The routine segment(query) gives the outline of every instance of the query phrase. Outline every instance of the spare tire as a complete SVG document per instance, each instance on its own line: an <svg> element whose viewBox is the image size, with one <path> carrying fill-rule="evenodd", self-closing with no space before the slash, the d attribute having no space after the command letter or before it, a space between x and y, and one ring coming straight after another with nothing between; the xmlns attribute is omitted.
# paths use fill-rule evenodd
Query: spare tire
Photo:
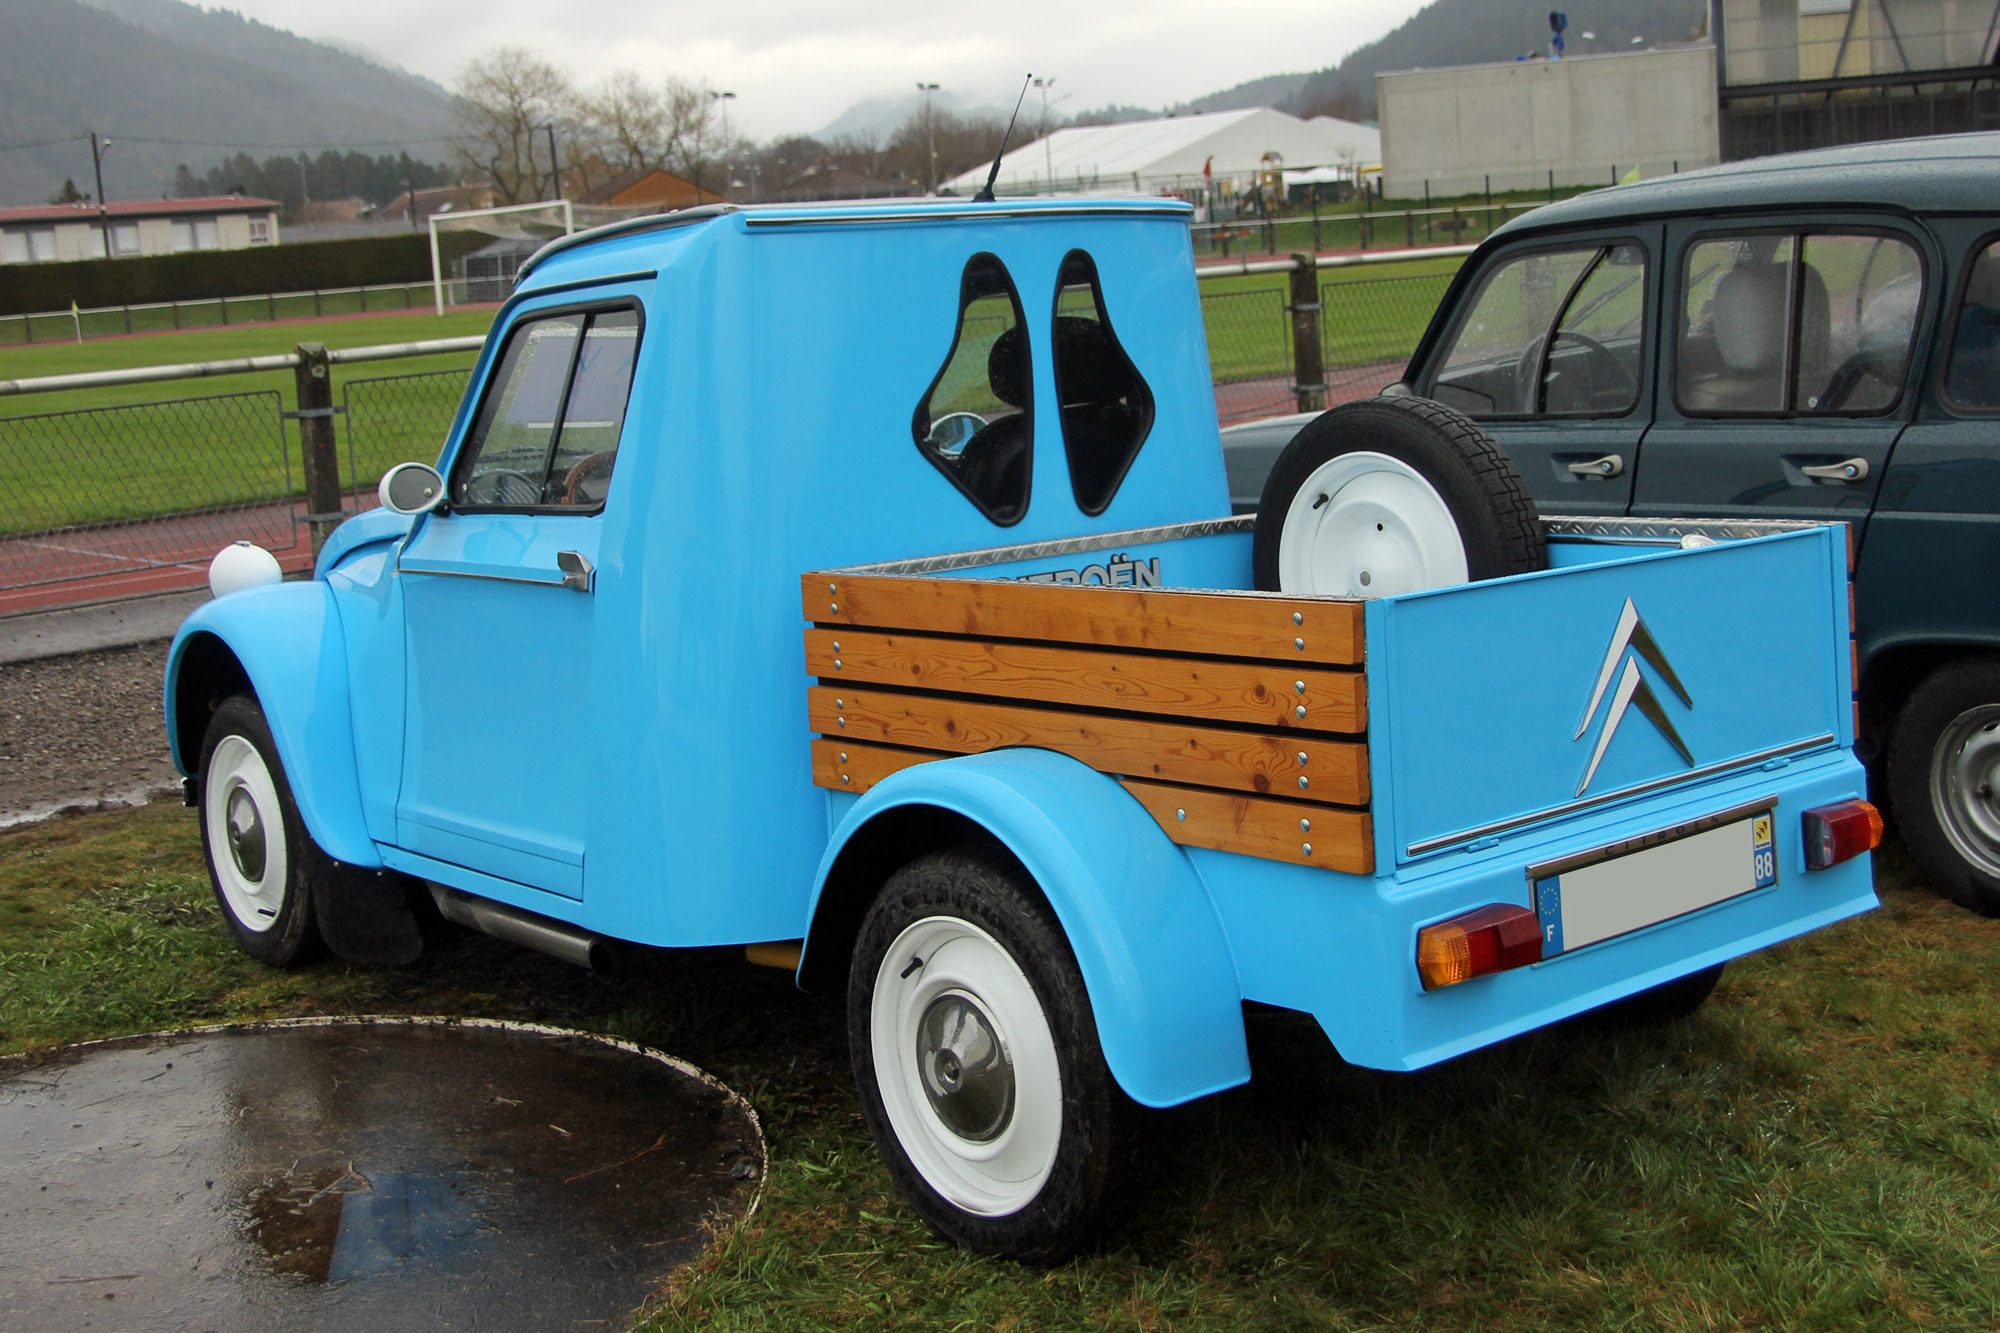
<svg viewBox="0 0 2000 1333"><path fill-rule="evenodd" d="M1440 403L1413 397L1377 397L1335 407L1305 425L1279 455L1263 490L1254 528L1253 573L1257 589L1295 594L1369 598L1546 569L1546 543L1536 508L1511 461L1476 423Z"/></svg>

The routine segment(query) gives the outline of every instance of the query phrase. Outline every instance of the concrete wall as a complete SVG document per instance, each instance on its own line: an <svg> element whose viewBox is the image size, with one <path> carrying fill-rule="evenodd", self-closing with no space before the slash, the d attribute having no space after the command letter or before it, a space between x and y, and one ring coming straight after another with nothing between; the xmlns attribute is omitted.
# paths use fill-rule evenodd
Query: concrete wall
<svg viewBox="0 0 2000 1333"><path fill-rule="evenodd" d="M1404 197L1422 196L1427 180L1433 196L1481 192L1489 176L1494 190L1546 187L1552 170L1557 184L1608 184L1637 168L1642 178L1714 164L1719 160L1714 50L1704 46L1382 74L1377 76L1386 194Z"/></svg>

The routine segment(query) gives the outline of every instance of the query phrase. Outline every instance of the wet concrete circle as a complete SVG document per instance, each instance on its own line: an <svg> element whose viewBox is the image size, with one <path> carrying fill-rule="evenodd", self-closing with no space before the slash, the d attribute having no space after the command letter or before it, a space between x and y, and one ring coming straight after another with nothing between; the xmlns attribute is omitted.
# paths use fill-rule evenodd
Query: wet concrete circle
<svg viewBox="0 0 2000 1333"><path fill-rule="evenodd" d="M0 1064L0 1328L249 1330L623 1328L668 1274L755 1206L766 1158L756 1117L741 1099L697 1070L614 1041L542 1029L428 1020L304 1021L121 1039Z"/></svg>

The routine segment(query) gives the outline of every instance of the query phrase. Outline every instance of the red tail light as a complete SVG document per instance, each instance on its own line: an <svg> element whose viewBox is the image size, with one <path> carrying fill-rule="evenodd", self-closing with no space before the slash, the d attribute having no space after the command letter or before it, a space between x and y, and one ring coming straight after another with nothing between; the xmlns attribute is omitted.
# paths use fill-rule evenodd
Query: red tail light
<svg viewBox="0 0 2000 1333"><path fill-rule="evenodd" d="M1802 816L1802 831L1807 867L1814 870L1825 869L1876 848L1880 843L1883 831L1883 820L1876 808L1866 800L1853 799L1807 810Z"/></svg>
<svg viewBox="0 0 2000 1333"><path fill-rule="evenodd" d="M1482 975L1538 962L1541 958L1541 935L1537 913L1522 907L1496 903L1421 929L1418 938L1417 963L1426 991Z"/></svg>

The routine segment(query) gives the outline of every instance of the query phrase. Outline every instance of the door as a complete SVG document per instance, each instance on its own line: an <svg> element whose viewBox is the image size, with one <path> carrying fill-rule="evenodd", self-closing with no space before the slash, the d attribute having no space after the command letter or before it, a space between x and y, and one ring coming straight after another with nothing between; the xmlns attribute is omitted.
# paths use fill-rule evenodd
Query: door
<svg viewBox="0 0 2000 1333"><path fill-rule="evenodd" d="M1656 422L1643 445L1631 512L1639 516L1707 515L1738 518L1845 520L1862 536L1889 456L1909 416L1907 384L1914 338L1925 302L1926 251L1914 233L1872 222L1814 228L1681 225L1669 233L1680 257L1672 280L1673 335Z"/></svg>
<svg viewBox="0 0 2000 1333"><path fill-rule="evenodd" d="M1633 464L1646 429L1652 393L1651 311L1656 303L1652 258L1660 229L1655 226L1601 236L1589 235L1537 241L1493 256L1431 366L1419 376L1417 391L1471 415L1508 452L1544 515L1624 515L1630 499Z"/></svg>
<svg viewBox="0 0 2000 1333"><path fill-rule="evenodd" d="M573 898L582 896L587 797L593 785L590 698L593 656L595 565L640 335L640 310L628 302L525 313L514 323L449 477L449 506L424 517L400 551L398 566L406 620L408 701L402 781L397 808L398 840L409 851Z"/></svg>

